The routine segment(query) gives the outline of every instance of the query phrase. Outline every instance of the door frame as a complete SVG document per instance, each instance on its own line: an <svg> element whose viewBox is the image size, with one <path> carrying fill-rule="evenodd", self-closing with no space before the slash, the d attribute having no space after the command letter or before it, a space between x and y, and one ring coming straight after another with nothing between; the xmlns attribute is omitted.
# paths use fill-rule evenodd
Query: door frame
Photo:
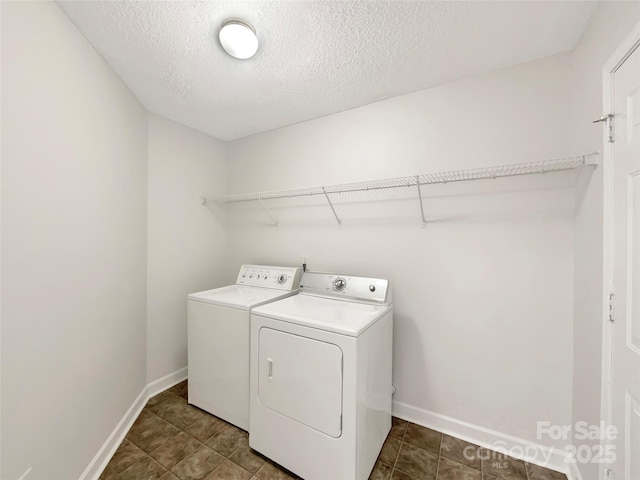
<svg viewBox="0 0 640 480"><path fill-rule="evenodd" d="M608 320L609 294L614 292L614 171L613 162L614 144L608 142L608 132L603 128L602 142L603 146L603 281L602 343L601 414L601 419L609 425L612 419L611 383L612 351L612 332L613 324ZM640 21L635 26L623 42L617 47L603 66L603 114L613 113L613 75L630 55L640 46ZM606 464L602 463L599 474L600 480L607 480ZM606 445L607 441L604 437L601 441L602 446Z"/></svg>

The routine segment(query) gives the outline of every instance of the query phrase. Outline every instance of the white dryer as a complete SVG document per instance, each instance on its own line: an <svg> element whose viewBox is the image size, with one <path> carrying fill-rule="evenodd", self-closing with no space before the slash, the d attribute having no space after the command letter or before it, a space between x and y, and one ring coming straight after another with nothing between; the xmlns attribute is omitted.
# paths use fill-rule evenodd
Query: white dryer
<svg viewBox="0 0 640 480"><path fill-rule="evenodd" d="M306 480L367 480L391 427L392 369L392 312L391 291L387 280L305 272L302 277L299 294L253 309L251 317L250 446Z"/></svg>
<svg viewBox="0 0 640 480"><path fill-rule="evenodd" d="M188 295L188 402L245 430L249 429L249 369L250 347L250 310L255 307L296 294L300 278L300 268L248 265L242 265L235 285L209 290Z"/></svg>

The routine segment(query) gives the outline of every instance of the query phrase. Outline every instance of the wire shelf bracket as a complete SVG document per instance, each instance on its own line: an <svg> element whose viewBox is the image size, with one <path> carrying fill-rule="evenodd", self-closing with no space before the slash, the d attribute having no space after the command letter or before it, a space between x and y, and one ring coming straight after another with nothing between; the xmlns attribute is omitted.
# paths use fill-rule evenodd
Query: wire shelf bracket
<svg viewBox="0 0 640 480"><path fill-rule="evenodd" d="M421 191L419 176L416 176L416 184L418 193L418 197L422 222L422 228L426 228L427 223L425 218L424 211L422 196Z"/></svg>
<svg viewBox="0 0 640 480"><path fill-rule="evenodd" d="M342 226L341 221L337 214L335 209L328 195L324 186L322 187L321 187L325 197L332 211L339 226Z"/></svg>
<svg viewBox="0 0 640 480"><path fill-rule="evenodd" d="M261 198L258 198L259 205L260 205L267 215L271 220L276 227L279 225L278 220L275 218L274 217L266 207L263 202Z"/></svg>

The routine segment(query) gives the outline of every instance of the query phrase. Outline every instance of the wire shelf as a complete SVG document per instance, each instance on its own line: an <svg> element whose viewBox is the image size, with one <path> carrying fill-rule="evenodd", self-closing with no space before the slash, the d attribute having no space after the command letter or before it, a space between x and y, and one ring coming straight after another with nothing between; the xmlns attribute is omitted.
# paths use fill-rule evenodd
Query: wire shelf
<svg viewBox="0 0 640 480"><path fill-rule="evenodd" d="M423 227L426 223L422 206L422 196L421 187L482 180L573 170L589 165L595 165L596 153L531 162L479 168L458 170L375 180L331 185L248 193L224 195L212 198L219 203L228 204L257 201L269 216L275 225L279 224L264 205L262 201L277 199L320 196L325 198L332 210L337 222L341 224L332 202L331 195L337 194L386 190L413 189L420 202ZM202 196L201 202L205 204L210 200Z"/></svg>
<svg viewBox="0 0 640 480"><path fill-rule="evenodd" d="M290 189L227 195L215 197L215 201L223 203L232 203L309 196L323 196L327 194L331 194L401 188L415 188L419 185L429 185L506 177L570 170L581 167L587 164L589 157L596 155L596 153L585 155L532 162L480 168L433 173L411 176L389 178L369 181Z"/></svg>

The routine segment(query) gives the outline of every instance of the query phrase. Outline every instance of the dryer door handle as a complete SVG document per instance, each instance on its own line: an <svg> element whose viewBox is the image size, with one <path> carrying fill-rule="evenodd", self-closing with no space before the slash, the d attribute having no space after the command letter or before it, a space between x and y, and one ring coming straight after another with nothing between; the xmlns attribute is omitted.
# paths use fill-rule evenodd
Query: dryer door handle
<svg viewBox="0 0 640 480"><path fill-rule="evenodd" d="M267 372L267 376L269 380L272 380L273 378L273 359L269 357L267 357L267 367L268 365Z"/></svg>

